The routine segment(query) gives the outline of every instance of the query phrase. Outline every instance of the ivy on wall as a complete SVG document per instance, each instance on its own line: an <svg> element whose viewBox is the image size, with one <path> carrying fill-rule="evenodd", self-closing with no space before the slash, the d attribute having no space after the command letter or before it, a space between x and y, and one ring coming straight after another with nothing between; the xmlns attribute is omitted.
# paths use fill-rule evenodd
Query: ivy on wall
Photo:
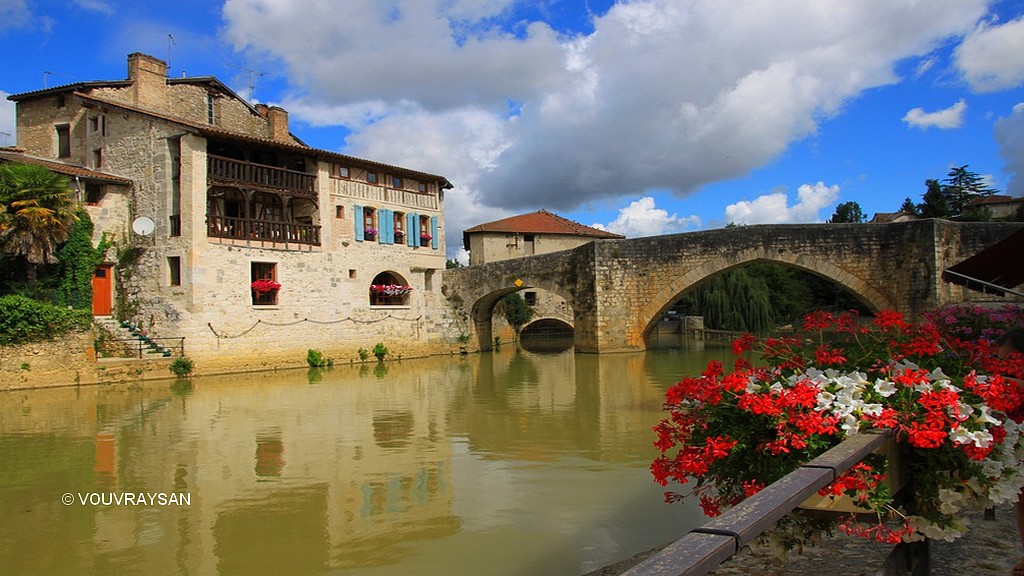
<svg viewBox="0 0 1024 576"><path fill-rule="evenodd" d="M98 247L94 247L91 242L94 226L87 212L80 208L76 213L77 219L72 228L67 241L58 251L57 255L59 262L59 276L58 297L60 302L75 309L91 309L92 301L92 279L96 265L101 262L106 251L110 244L105 235Z"/></svg>

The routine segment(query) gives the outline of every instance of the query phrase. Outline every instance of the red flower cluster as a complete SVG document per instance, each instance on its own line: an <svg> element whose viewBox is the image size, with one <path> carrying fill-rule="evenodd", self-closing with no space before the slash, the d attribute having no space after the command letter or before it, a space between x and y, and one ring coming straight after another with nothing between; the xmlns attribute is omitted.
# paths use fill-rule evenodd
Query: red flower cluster
<svg viewBox="0 0 1024 576"><path fill-rule="evenodd" d="M1012 454L1014 446L1004 446L1012 423L1012 442L1024 444L1016 423L1004 420L1024 406L1024 391L1001 374L1019 377L1024 371L1024 358L995 359L992 345L947 338L934 324L912 325L896 312L884 311L866 323L853 314L816 313L806 316L802 332L792 337L758 339L748 334L734 341L735 368L726 375L721 362L711 362L700 376L685 378L665 392L668 416L653 428L657 435L655 445L662 453L650 466L658 484L693 482L689 496L666 492L667 502L695 496L709 517L745 499L861 429L892 429L916 475L908 484L914 509L904 510L901 527L861 526L846 522L847 532L886 541L907 537L922 526L937 526L940 531L954 524L942 499L952 492L965 490L969 481L983 493L990 488L1001 494L1024 485L1022 471L994 465L989 459ZM879 468L861 462L822 491L826 495L848 495L883 517L893 504Z"/></svg>
<svg viewBox="0 0 1024 576"><path fill-rule="evenodd" d="M272 292L281 288L281 284L272 280L261 279L251 282L251 290L260 294Z"/></svg>

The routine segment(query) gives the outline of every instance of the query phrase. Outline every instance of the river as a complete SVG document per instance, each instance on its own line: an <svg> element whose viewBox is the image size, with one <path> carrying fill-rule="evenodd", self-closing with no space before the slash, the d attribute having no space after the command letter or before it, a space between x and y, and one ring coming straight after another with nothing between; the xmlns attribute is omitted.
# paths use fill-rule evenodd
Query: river
<svg viewBox="0 0 1024 576"><path fill-rule="evenodd" d="M7 392L0 394L0 569L3 574L90 574L581 575L680 536L704 519L691 504L666 505L646 468L656 455L651 428L660 418L664 390L684 375L700 372L709 358L727 358L726 350L696 345L631 354L587 355L507 345L490 353L302 370L191 378L187 381Z"/></svg>

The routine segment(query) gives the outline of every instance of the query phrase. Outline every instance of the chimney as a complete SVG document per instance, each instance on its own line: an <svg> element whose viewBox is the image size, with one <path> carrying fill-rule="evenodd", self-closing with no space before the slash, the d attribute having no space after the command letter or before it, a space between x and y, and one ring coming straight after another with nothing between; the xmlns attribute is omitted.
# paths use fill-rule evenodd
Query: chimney
<svg viewBox="0 0 1024 576"><path fill-rule="evenodd" d="M134 104L140 107L155 109L164 108L165 92L167 77L167 65L164 61L148 55L136 52L128 56L128 79L133 82L132 91Z"/></svg>
<svg viewBox="0 0 1024 576"><path fill-rule="evenodd" d="M269 126L270 138L275 141L287 143L292 142L289 130L288 119L288 112L282 108L276 106L272 106L267 109L267 115Z"/></svg>

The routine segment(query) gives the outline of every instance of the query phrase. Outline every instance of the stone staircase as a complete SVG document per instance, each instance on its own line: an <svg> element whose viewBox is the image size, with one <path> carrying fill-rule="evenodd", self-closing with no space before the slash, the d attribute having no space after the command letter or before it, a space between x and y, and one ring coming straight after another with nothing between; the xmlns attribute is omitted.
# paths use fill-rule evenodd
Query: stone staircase
<svg viewBox="0 0 1024 576"><path fill-rule="evenodd" d="M150 338L135 326L126 322L119 322L111 317L94 317L93 321L97 331L97 357L132 358L146 358L153 359L173 356L173 350L161 342Z"/></svg>

